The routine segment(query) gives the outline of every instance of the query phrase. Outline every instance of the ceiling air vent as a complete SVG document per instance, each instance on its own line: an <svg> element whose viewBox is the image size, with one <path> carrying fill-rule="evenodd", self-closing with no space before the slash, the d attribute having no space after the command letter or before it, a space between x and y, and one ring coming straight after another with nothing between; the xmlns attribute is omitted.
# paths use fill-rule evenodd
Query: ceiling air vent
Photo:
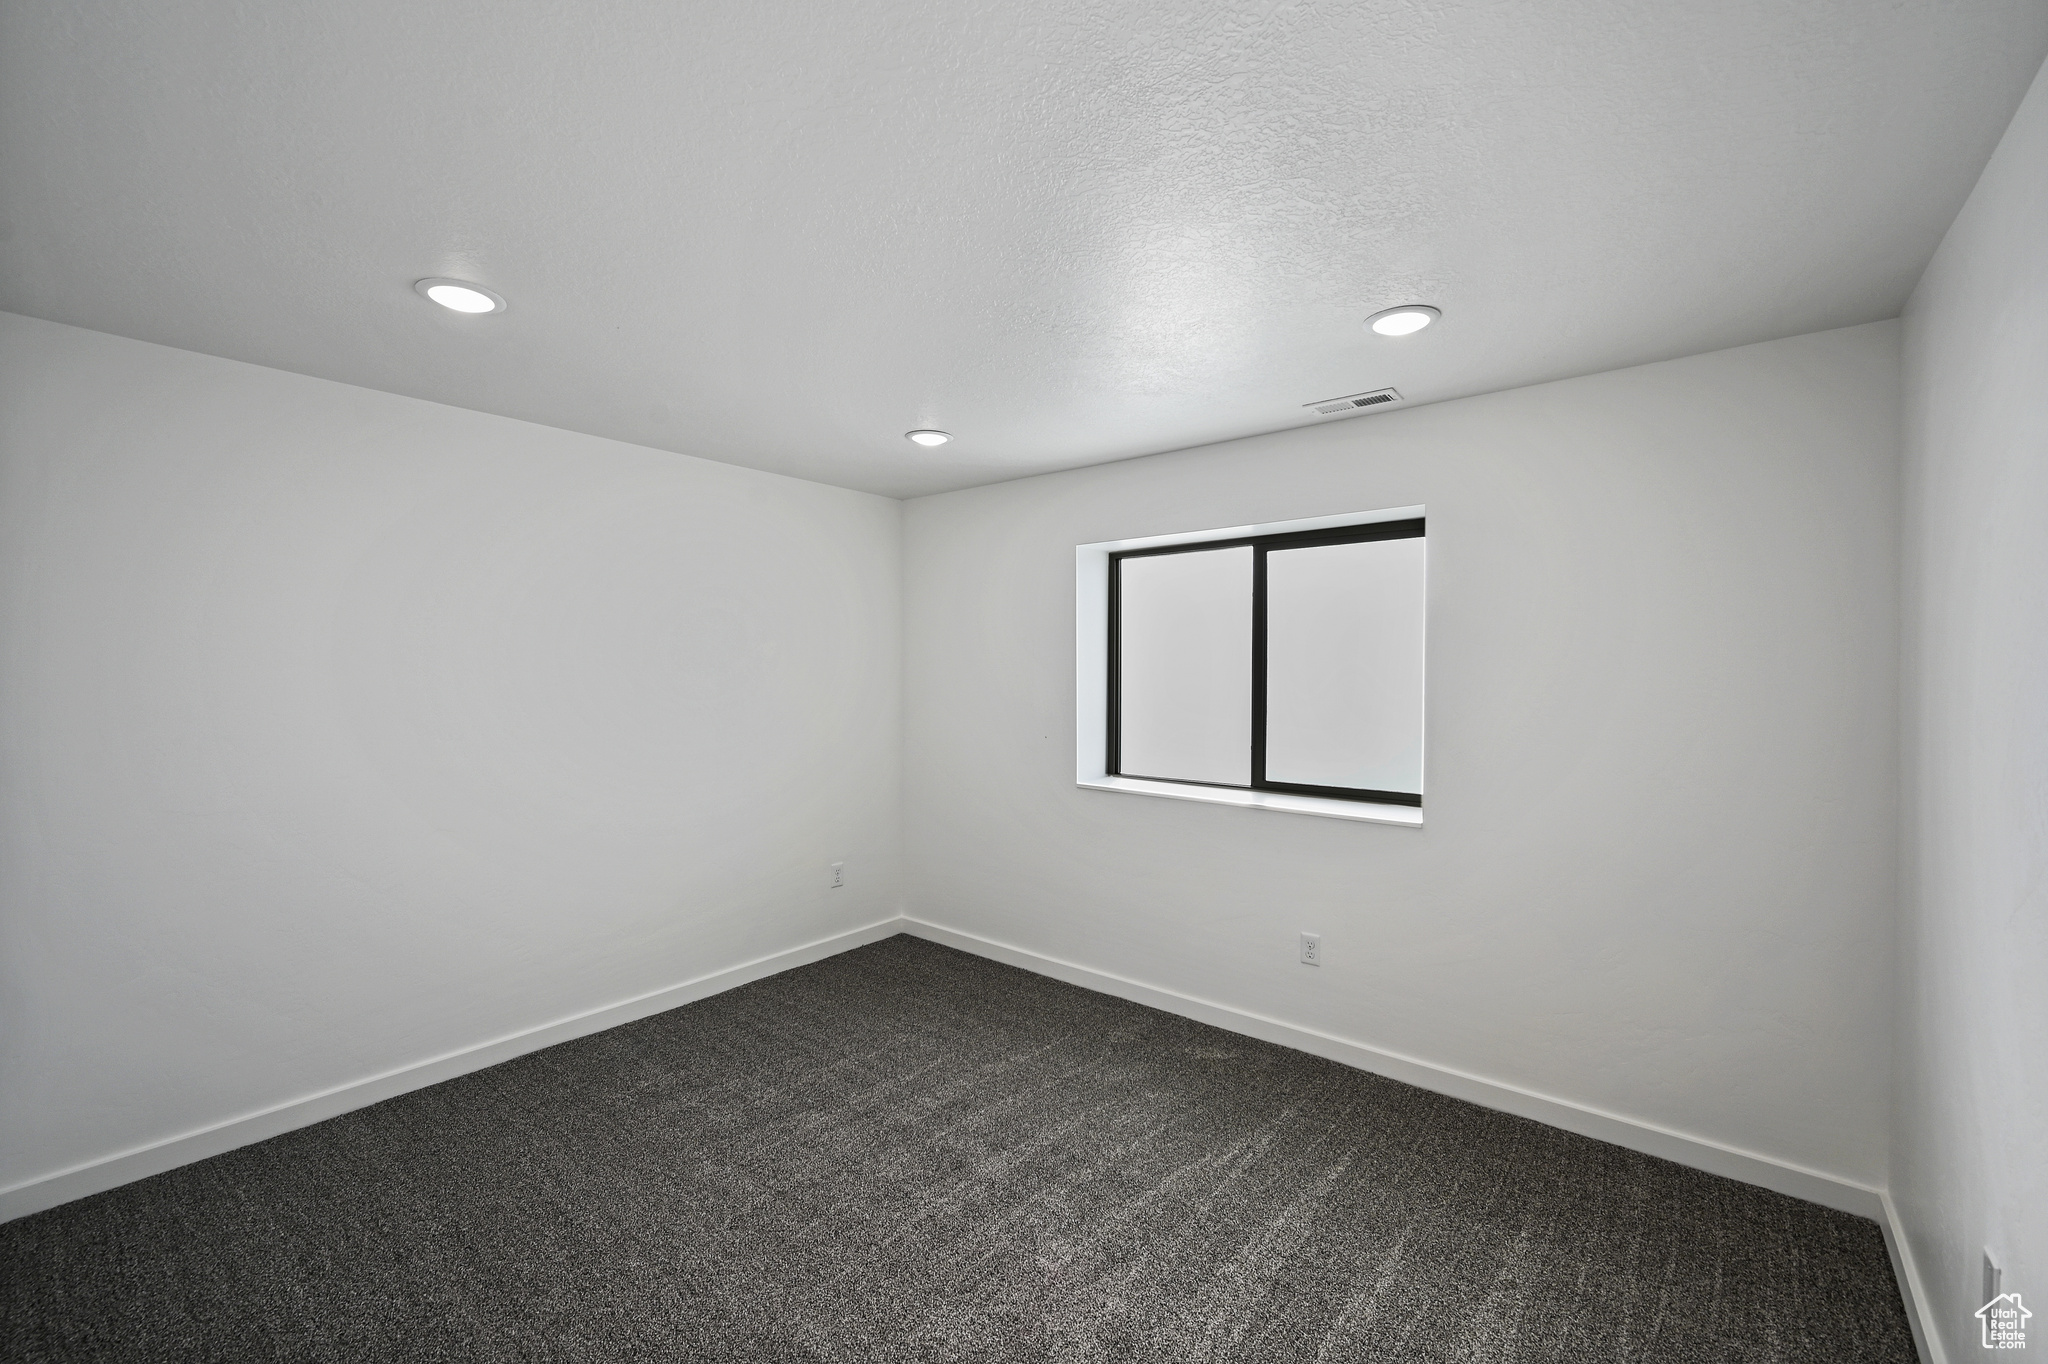
<svg viewBox="0 0 2048 1364"><path fill-rule="evenodd" d="M1303 405L1321 416L1347 414L1400 400L1400 394L1390 387L1371 392L1320 401Z"/></svg>

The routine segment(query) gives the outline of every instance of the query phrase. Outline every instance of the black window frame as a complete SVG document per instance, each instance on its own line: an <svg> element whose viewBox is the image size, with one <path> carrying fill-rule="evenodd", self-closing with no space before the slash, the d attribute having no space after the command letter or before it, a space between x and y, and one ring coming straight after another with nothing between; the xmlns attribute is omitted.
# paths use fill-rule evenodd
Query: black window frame
<svg viewBox="0 0 2048 1364"><path fill-rule="evenodd" d="M1105 773L1112 777L1226 789L1321 797L1367 803L1421 807L1422 794L1269 781L1265 775L1267 710L1267 554L1271 550L1426 537L1426 518L1416 518L1116 551L1109 554L1108 647ZM1251 753L1249 786L1124 772L1121 767L1121 569L1125 559L1246 547L1252 548Z"/></svg>

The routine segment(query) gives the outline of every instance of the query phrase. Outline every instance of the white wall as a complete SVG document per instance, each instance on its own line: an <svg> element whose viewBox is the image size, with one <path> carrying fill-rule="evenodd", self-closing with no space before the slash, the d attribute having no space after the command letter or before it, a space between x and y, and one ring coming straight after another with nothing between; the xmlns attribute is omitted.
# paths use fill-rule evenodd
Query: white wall
<svg viewBox="0 0 2048 1364"><path fill-rule="evenodd" d="M894 915L898 902L899 503L870 496L3 314L0 321L0 928L0 1188ZM847 862L848 887L826 889L833 860Z"/></svg>
<svg viewBox="0 0 2048 1364"><path fill-rule="evenodd" d="M1883 323L918 500L906 507L906 882L910 912L946 926L1875 1186L1883 1184L1891 925L1894 907L1898 327ZM1418 503L1431 520L1427 809L1420 830L1076 789L1073 781L1075 544ZM1296 964L1298 931L1322 933L1327 965Z"/></svg>
<svg viewBox="0 0 2048 1364"><path fill-rule="evenodd" d="M1917 289L1906 315L1906 821L1909 862L1902 929L1892 1189L1934 1307L1934 1320L1952 1355L1976 1354L1982 1255L1987 1245L2004 1260L2005 1286L2032 1299L2036 1348L2048 1325L2039 1295L2048 1295L2048 74L2034 86Z"/></svg>

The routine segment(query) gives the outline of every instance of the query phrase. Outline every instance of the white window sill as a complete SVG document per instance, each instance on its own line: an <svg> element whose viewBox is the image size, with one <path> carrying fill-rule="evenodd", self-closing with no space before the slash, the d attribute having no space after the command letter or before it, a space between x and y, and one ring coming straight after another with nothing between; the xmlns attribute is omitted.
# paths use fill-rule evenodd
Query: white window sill
<svg viewBox="0 0 2048 1364"><path fill-rule="evenodd" d="M1420 807L1380 804L1280 793L1193 785L1119 777L1104 776L1076 779L1079 788L1145 795L1281 812L1419 828L1423 825L1423 812Z"/></svg>

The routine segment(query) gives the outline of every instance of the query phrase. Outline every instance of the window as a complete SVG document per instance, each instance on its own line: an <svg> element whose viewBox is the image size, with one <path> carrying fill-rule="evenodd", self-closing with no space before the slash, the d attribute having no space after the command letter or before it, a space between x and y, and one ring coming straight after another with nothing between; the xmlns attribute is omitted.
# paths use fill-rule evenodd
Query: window
<svg viewBox="0 0 2048 1364"><path fill-rule="evenodd" d="M1425 523L1417 517L1116 548L1106 554L1107 685L1101 770L1108 779L1413 807L1422 805Z"/></svg>

